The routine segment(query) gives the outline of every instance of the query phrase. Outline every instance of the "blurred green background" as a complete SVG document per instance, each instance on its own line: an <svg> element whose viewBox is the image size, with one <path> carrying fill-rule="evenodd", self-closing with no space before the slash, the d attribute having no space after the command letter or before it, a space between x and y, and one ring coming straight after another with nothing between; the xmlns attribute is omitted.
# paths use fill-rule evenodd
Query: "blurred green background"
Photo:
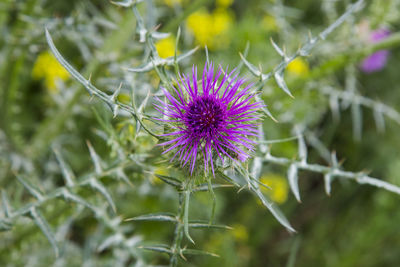
<svg viewBox="0 0 400 267"><path fill-rule="evenodd" d="M93 169L86 141L90 141L104 162L111 166L121 153L126 156L147 153L146 164L154 170L148 173L129 166L125 172L133 187L129 187L104 175L104 184L111 193L117 207L117 214L123 219L152 212L168 211L176 212L177 198L172 189L158 180L152 173L168 174L170 165L160 159L153 139L142 132L137 134L135 120L125 114L116 118L97 98L90 99L87 93L57 62L50 52L45 39L44 28L48 27L58 48L66 59L97 86L110 94L123 82L138 89L138 103L143 100L149 88L155 93L161 82L155 70L130 77L123 68L139 66L150 53L139 39L135 17L130 9L117 6L107 1L92 1L2 0L0 5L0 186L16 209L33 201L14 176L21 172L46 191L65 185L51 147L62 148L62 154L78 178ZM179 262L181 266L400 266L399 196L384 190L340 179L333 181L331 196L325 194L323 175L300 171L299 179L302 203L298 203L291 193L286 178L286 169L272 164L264 164L261 181L272 187L272 191L265 191L280 207L298 233L290 235L252 194L232 188L216 189L217 201L216 223L232 226L233 230L190 230L196 244L187 246L216 253L221 257L191 256ZM306 128L307 136L316 136L321 144L322 152L311 145L308 137L309 162L328 165L323 151L335 151L345 170L358 172L364 170L395 185L400 185L400 123L387 117L385 131L378 131L375 126L373 109L361 105L362 118L358 121L353 108L354 99L339 101L340 119L334 117L329 97L321 89L328 88L356 94L400 110L399 42L393 43L386 67L376 73L363 73L359 68L359 54L368 44L364 34L375 29L387 28L394 34L400 29L400 0L375 1L366 1L363 10L354 15L314 49L310 56L298 58L288 66L284 77L295 98L289 98L272 80L266 84L262 96L279 124L266 117L263 125L267 140L293 137L293 126L300 124ZM154 43L161 58L174 56L178 26L182 29L178 47L178 55L199 45L195 54L181 63L181 71L188 72L193 64L203 66L206 59L205 44L212 62L233 68L241 62L239 52L266 73L282 60L271 45L271 38L291 55L306 40L309 33L316 35L338 18L352 1L216 0L149 0L137 5L148 28L172 34ZM56 259L46 238L30 220L18 217L12 230L0 233L0 266L109 266L117 261L122 266L134 265L136 259L119 257L122 248L108 248L102 251L97 249L111 233L89 211L80 209L78 205L57 200L47 204L42 211L54 230L70 220L62 239L63 251L61 259ZM144 244L161 243L169 244L173 237L173 225L160 222L125 222L127 236L141 236ZM190 217L207 219L211 212L211 198L209 192L195 194L190 204ZM297 141L272 144L271 149L274 155L290 158L297 158ZM149 264L168 264L168 256L143 251L143 256ZM79 189L79 194L100 205L106 205L104 200L90 189ZM123 84L119 101L130 101L128 86ZM242 75L253 81L258 80L243 68ZM173 68L166 69L173 74Z"/></svg>

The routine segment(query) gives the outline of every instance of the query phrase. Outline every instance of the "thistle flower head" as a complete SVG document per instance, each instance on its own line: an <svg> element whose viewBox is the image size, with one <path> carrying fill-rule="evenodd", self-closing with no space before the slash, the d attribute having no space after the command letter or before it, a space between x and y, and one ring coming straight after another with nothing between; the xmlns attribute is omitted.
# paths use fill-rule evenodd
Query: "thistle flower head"
<svg viewBox="0 0 400 267"><path fill-rule="evenodd" d="M184 75L177 81L177 88L173 87L173 93L163 88L167 103L156 97L158 103L154 105L158 111L163 114L164 118L159 120L165 122L171 127L173 131L163 134L169 140L158 145L169 147L162 153L167 153L174 150L174 154L171 161L177 158L183 166L188 165L192 174L197 161L203 161L205 170L208 171L210 165L214 175L214 161L218 157L223 163L226 158L236 161L238 159L244 162L249 156L249 151L253 151L255 141L250 138L258 135L257 122L260 118L259 110L263 104L254 100L255 94L251 92L252 84L244 86L246 80L238 78L237 74L233 75L234 71L224 74L220 66L215 74L213 64L204 67L201 85L197 82L197 68L193 66L191 77Z"/></svg>

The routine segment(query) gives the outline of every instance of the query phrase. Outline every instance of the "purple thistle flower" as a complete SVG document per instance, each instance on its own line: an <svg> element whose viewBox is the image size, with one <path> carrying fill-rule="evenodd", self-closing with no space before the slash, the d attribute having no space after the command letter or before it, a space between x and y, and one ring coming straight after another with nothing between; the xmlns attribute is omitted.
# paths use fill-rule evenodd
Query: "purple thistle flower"
<svg viewBox="0 0 400 267"><path fill-rule="evenodd" d="M389 55L389 51L387 50L380 50L372 54L363 60L360 66L362 71L366 73L370 73L378 71L382 69L383 69L386 64ZM369 43L375 43L383 40L389 37L391 33L390 32L389 30L385 29L380 29L370 33Z"/></svg>
<svg viewBox="0 0 400 267"><path fill-rule="evenodd" d="M167 123L173 130L168 133L161 135L171 139L158 145L169 146L163 153L164 154L173 150L177 151L171 159L178 158L183 167L188 164L192 175L197 160L204 160L204 167L207 172L210 164L214 176L214 160L218 157L223 163L225 156L234 161L238 159L244 162L249 156L248 151L253 151L255 142L250 137L258 137L257 122L261 116L257 111L265 105L254 100L255 94L250 91L253 84L248 85L243 89L239 88L246 83L244 79L237 78L237 74L232 77L234 70L228 74L227 69L220 82L219 81L223 71L220 66L215 76L213 64L210 63L207 70L207 63L203 71L201 91L198 85L197 74L197 67L193 66L192 77L179 75L177 82L177 88L173 87L174 95L164 88L162 89L168 101L166 103L158 98L155 108L167 118L157 120Z"/></svg>

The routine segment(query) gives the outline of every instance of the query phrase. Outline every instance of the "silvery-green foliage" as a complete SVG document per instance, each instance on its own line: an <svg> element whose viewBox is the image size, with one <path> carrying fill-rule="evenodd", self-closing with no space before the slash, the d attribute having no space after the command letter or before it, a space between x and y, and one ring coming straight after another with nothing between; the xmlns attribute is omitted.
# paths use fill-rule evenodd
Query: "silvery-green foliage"
<svg viewBox="0 0 400 267"><path fill-rule="evenodd" d="M324 182L326 194L332 194L332 183L338 179L371 185L400 195L399 187L363 172L344 170L337 158L335 152L331 152L313 131L314 117L299 119L296 108L275 112L270 102L264 110L266 120L273 119L288 125L294 138L276 142L294 142L298 148L296 157L275 156L271 151L274 141L267 138L265 127L261 126L257 152L247 164L232 163L227 165L219 164L215 177L196 180L184 176L177 165L170 164L171 173L167 175L157 173L157 167L168 161L154 145L162 138L158 135L164 130L153 120L154 114L151 105L153 95L163 96L161 91L151 83L149 72L156 73L162 86L169 88L180 68L190 65L190 60L198 51L197 47L166 59L159 56L155 47L155 40L165 38L169 34L157 31L157 13L152 1L112 1L115 6L128 10L120 18L116 12L105 15L90 4L78 4L87 11L78 16L61 19L40 19L41 6L37 4L32 10L28 9L30 2L17 5L30 11L20 18L34 30L20 39L9 33L2 42L12 53L0 52L1 60L15 53L26 53L27 48L34 53L38 48L33 41L44 35L48 46L57 59L76 81L54 98L58 106L54 110L56 115L48 116L41 122L32 138L27 143L16 125L18 121L10 122L11 127L0 131L0 178L6 186L1 190L1 207L0 228L4 233L4 241L0 246L1 252L13 247L6 259L18 266L29 261L33 267L44 263L59 266L106 266L112 264L118 266L150 266L153 262L144 251L167 254L169 266L176 266L190 256L219 256L214 253L197 248L193 229L227 231L232 228L215 221L216 198L214 190L247 190L265 206L278 222L290 232L296 231L279 207L260 189L267 186L258 181L265 167L278 166L285 169L290 188L298 203L304 198L299 185L300 171L316 173ZM271 45L281 59L268 73L247 60L248 48L241 55L238 70L248 70L258 82L255 87L263 101L270 90L282 90L285 94L283 102L295 103L298 98L313 92L319 94L322 110L331 112L335 120L340 120L342 112L348 108L351 112L354 141L361 141L363 129L363 110L372 110L378 132L384 132L387 118L400 125L400 113L390 106L362 95L357 87L356 60L370 52L399 44L399 33L381 43L359 50L357 55L349 59L346 51L338 51L338 58L342 60L329 71L345 67L345 85L343 89L335 80L319 79L325 74L323 69L312 72L310 80L299 80L297 85L285 79L285 71L290 62L299 57L322 55L332 48L332 40L349 39L346 24L352 24L366 3L362 0L349 4L343 14L328 11L336 7L334 3L327 1L322 5L331 26L318 33L310 33L294 53L288 53L283 44L271 39ZM160 210L131 216L119 213L125 196L139 198L159 193L158 197L170 200L177 206L174 212ZM64 133L63 127L74 130L79 129L74 120L78 116L88 116L82 105L92 106L98 126L92 131L108 144L106 153L98 153L91 140L74 140L75 134ZM145 222L159 222L173 225L172 239L148 242L136 228ZM194 196L207 191L212 201L208 218L191 218L191 207ZM83 249L67 236L78 223L85 219L95 221L92 231L85 236ZM75 45L83 61L81 70L65 56L59 44L67 39ZM67 147L85 145L85 168L74 162ZM164 191L155 193L149 180L152 176L166 184ZM42 235L39 246L32 248L24 241L40 231ZM281 12L276 12L277 20L282 22L285 36L289 36L291 29ZM103 65L107 66L112 77L91 77ZM316 151L327 164L313 163L309 150ZM134 42L117 30L124 28L137 36ZM3 108L11 111L18 98L10 98ZM278 10L286 10L280 0L274 7ZM129 95L129 104L120 100L120 95ZM133 60L124 55L125 50L133 54ZM388 20L397 16L393 9ZM114 125L115 120L122 124L120 129ZM141 12L142 5L146 5L147 13ZM54 256L47 253L50 246L53 250ZM178 40L182 32L180 27L177 34ZM273 85L268 84L269 79L276 81ZM15 48L10 48L13 43L19 43ZM211 60L205 48L207 61ZM11 90L21 85L11 85ZM110 32L105 38L103 31ZM83 86L89 94L85 96ZM12 4L5 1L4 6Z"/></svg>

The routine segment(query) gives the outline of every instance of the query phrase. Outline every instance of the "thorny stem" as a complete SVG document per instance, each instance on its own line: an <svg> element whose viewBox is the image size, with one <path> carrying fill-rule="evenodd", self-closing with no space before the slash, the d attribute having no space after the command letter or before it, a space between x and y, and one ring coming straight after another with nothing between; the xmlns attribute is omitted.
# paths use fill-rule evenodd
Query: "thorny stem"
<svg viewBox="0 0 400 267"><path fill-rule="evenodd" d="M188 230L189 221L188 218L188 208L190 195L192 192L192 179L187 179L182 185L182 189L178 191L178 199L179 203L178 210L178 214L176 220L176 224L174 234L174 238L173 242L171 246L171 250L172 254L170 260L170 267L176 267L178 263L178 257L185 259L183 255L183 250L181 246L182 241L184 234L193 244L194 242L189 235Z"/></svg>
<svg viewBox="0 0 400 267"><path fill-rule="evenodd" d="M185 203L184 204L185 195L184 197L185 192L179 192L178 195L179 206L178 209L178 216L176 225L175 227L173 244L171 245L172 255L170 259L170 266L173 267L177 266L181 250L181 242L183 237L184 231L184 215L185 211L184 207Z"/></svg>
<svg viewBox="0 0 400 267"><path fill-rule="evenodd" d="M290 159L286 158L272 156L269 152L264 156L263 161L271 163L278 165L286 166L295 165L298 169L305 170L313 172L325 174L329 174L333 177L341 177L347 179L353 180L360 184L368 184L380 188L382 188L388 191L393 192L400 195L400 189L399 187L378 179L370 176L362 172L356 173L342 170L334 166L330 167L316 164L310 164L303 161L294 161Z"/></svg>

